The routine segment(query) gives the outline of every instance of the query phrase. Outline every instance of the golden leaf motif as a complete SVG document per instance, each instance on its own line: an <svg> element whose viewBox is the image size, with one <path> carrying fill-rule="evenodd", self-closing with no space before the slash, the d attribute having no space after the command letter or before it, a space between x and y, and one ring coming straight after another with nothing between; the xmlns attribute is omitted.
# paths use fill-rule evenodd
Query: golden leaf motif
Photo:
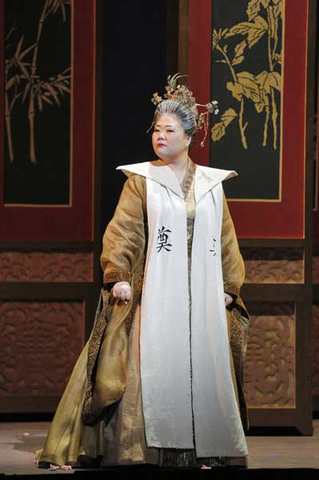
<svg viewBox="0 0 319 480"><path fill-rule="evenodd" d="M49 99L51 98L48 98L47 94L45 94L42 96L42 100L51 105L53 105L53 102Z"/></svg>
<svg viewBox="0 0 319 480"><path fill-rule="evenodd" d="M263 137L262 144L265 148L269 142L269 127L272 123L272 146L275 151L278 147L278 110L277 101L280 96L274 94L276 89L280 93L282 89L282 75L276 70L281 69L282 55L282 36L277 33L282 26L278 19L283 17L283 0L247 0L246 12L248 20L236 24L228 29L213 30L213 48L219 52L220 56L215 63L223 63L229 66L231 81L226 80L226 87L240 104L239 113L232 109L228 109L221 118L221 121L212 128L212 141L217 141L225 136L228 124L237 117L242 144L244 149L248 148L246 134L249 124L246 120L249 115L249 105L253 104L258 114L265 112L261 119L263 126ZM263 36L267 36L267 42L262 42L262 48L265 53L265 60L269 64L268 71L265 70L258 74L253 74L246 71L238 72L236 67L241 64L247 56L247 66L250 57L250 53L247 48L251 49L261 40ZM228 44L227 38L241 35L244 39ZM230 47L235 43L232 59L227 51L227 43L229 53ZM219 44L223 39L223 45Z"/></svg>
<svg viewBox="0 0 319 480"><path fill-rule="evenodd" d="M220 140L224 135L225 137L226 129L226 128L223 122L219 122L212 127L211 132L212 133L211 137L214 143Z"/></svg>
<svg viewBox="0 0 319 480"><path fill-rule="evenodd" d="M274 7L269 7L268 11L269 13L269 22L270 36L271 38L275 38L276 37L277 29L277 20L274 15Z"/></svg>
<svg viewBox="0 0 319 480"><path fill-rule="evenodd" d="M238 116L237 112L232 108L228 108L230 109L227 109L221 117L221 118L223 122L226 127L230 124L232 120Z"/></svg>
<svg viewBox="0 0 319 480"><path fill-rule="evenodd" d="M213 39L212 44L214 50L217 46L218 46L220 41L224 38L226 38L226 34L228 33L228 28L224 28L226 29L219 29L218 32L215 28L213 31Z"/></svg>
<svg viewBox="0 0 319 480"><path fill-rule="evenodd" d="M273 13L275 18L278 18L280 16L282 19L283 9L283 3L281 3L283 2L279 3L273 7Z"/></svg>
<svg viewBox="0 0 319 480"><path fill-rule="evenodd" d="M219 141L226 133L226 129L231 122L238 116L237 112L234 109L230 108L228 108L221 117L221 122L218 123L213 126L211 130L212 135L211 136L212 140L215 142Z"/></svg>
<svg viewBox="0 0 319 480"><path fill-rule="evenodd" d="M72 93L71 92L70 88L69 88L63 84L57 84L56 86L60 91L68 93Z"/></svg>
<svg viewBox="0 0 319 480"><path fill-rule="evenodd" d="M246 12L248 17L248 20L251 21L259 14L260 10L260 0L250 0L248 4Z"/></svg>
<svg viewBox="0 0 319 480"><path fill-rule="evenodd" d="M216 29L213 30L212 39L212 46L214 50L217 46L219 42L218 34Z"/></svg>
<svg viewBox="0 0 319 480"><path fill-rule="evenodd" d="M37 44L35 43L21 53L19 57L19 58L21 61L24 57L25 56L32 50L36 47Z"/></svg>
<svg viewBox="0 0 319 480"><path fill-rule="evenodd" d="M242 55L243 56L239 56L235 58L234 59L232 63L233 66L238 65L242 63L245 57Z"/></svg>
<svg viewBox="0 0 319 480"><path fill-rule="evenodd" d="M53 101L60 107L60 102L59 98L70 92L69 87L70 83L69 79L71 75L65 75L70 69L66 70L60 74L45 81L38 73L38 56L39 46L42 41L42 34L46 20L53 14L61 10L63 21L67 20L66 7L71 5L71 0L43 0L43 5L39 13L39 18L37 31L35 31L35 38L36 42L24 49L24 36L22 35L17 41L14 54L11 59L6 59L5 82L6 86L5 95L5 105L6 129L9 159L12 163L14 159L14 147L12 133L12 109L20 97L22 105L28 99L29 104L28 108L29 136L29 151L31 163L37 164L35 142L35 117L38 112L42 112L44 102L53 105ZM8 49L8 40L17 28L13 25L6 37L5 42L5 49ZM23 60L32 52L32 58L28 58L28 62Z"/></svg>
<svg viewBox="0 0 319 480"><path fill-rule="evenodd" d="M247 35L248 48L249 46L250 50L262 37L268 30L268 23L260 16L255 17L253 22L242 22L232 27L226 35L225 38L235 35Z"/></svg>
<svg viewBox="0 0 319 480"><path fill-rule="evenodd" d="M24 37L23 34L19 41L17 45L17 49L15 54L15 58L19 58L21 49L22 47Z"/></svg>
<svg viewBox="0 0 319 480"><path fill-rule="evenodd" d="M243 96L247 98L247 99L251 99L254 103L260 103L261 100L259 86L256 82L254 76L248 72L241 72L237 74L238 82L229 82L225 85L227 89L232 92L233 97L239 101L241 101Z"/></svg>
<svg viewBox="0 0 319 480"><path fill-rule="evenodd" d="M19 62L21 61L17 60L17 64L19 67L21 71L25 76L25 78L29 78L29 73L25 66L26 64L23 62Z"/></svg>
<svg viewBox="0 0 319 480"><path fill-rule="evenodd" d="M234 98L240 102L242 98L243 94L243 87L237 82L227 82L226 87L232 94Z"/></svg>
<svg viewBox="0 0 319 480"><path fill-rule="evenodd" d="M254 75L248 72L241 72L237 74L238 81L242 87L243 89L243 93L246 98L250 99L254 102L259 102L260 100L260 96L259 85L256 83Z"/></svg>
<svg viewBox="0 0 319 480"><path fill-rule="evenodd" d="M262 113L265 107L269 107L269 99L265 91L266 90L260 90L260 102L258 102L254 103L256 110L258 113Z"/></svg>
<svg viewBox="0 0 319 480"><path fill-rule="evenodd" d="M58 96L56 92L50 83L46 82L45 81L44 85L47 90L52 96L58 105L60 106L60 104Z"/></svg>
<svg viewBox="0 0 319 480"><path fill-rule="evenodd" d="M39 95L37 96L38 102L39 111L42 111L43 109L43 105L41 95Z"/></svg>
<svg viewBox="0 0 319 480"><path fill-rule="evenodd" d="M31 84L29 83L27 83L23 94L22 103L24 103L28 93L31 87Z"/></svg>
<svg viewBox="0 0 319 480"><path fill-rule="evenodd" d="M276 72L270 72L264 71L255 77L256 82L260 87L260 89L265 90L266 93L269 94L271 93L271 89L273 88L279 91L283 90L282 89L282 79L280 73Z"/></svg>
<svg viewBox="0 0 319 480"><path fill-rule="evenodd" d="M243 41L237 45L236 46L234 50L235 54L234 59L233 57L232 65L239 65L244 59L243 53L244 53L247 46L247 43L245 39L244 41Z"/></svg>
<svg viewBox="0 0 319 480"><path fill-rule="evenodd" d="M8 91L15 83L15 77L11 77L7 82L5 86L5 90Z"/></svg>

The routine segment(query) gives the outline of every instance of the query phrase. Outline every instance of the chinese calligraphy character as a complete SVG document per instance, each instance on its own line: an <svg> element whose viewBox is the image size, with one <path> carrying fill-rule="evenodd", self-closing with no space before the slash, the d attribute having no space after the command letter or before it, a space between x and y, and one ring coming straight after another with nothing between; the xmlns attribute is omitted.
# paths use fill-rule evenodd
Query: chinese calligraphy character
<svg viewBox="0 0 319 480"><path fill-rule="evenodd" d="M213 256L216 256L216 241L217 241L215 237L213 235L213 245L211 250L209 251L213 253Z"/></svg>
<svg viewBox="0 0 319 480"><path fill-rule="evenodd" d="M169 238L168 240L169 234L170 232L171 234L171 230L167 229L166 230L164 226L163 225L161 229L158 229L157 246L157 253L158 253L163 249L165 249L166 251L170 251L172 250L168 247L172 247L172 244L169 243Z"/></svg>

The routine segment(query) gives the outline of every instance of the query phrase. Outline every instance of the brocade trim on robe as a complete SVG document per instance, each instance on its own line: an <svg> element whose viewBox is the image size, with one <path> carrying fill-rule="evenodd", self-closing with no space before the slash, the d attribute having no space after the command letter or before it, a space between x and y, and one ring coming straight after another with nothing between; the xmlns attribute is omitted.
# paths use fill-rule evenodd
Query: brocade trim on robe
<svg viewBox="0 0 319 480"><path fill-rule="evenodd" d="M99 352L102 340L107 324L107 310L109 303L110 294L106 289L102 289L99 303L97 309L95 322L88 348L87 373L87 382L85 396L82 413L82 420L85 426L95 424L96 418L92 410L94 379L93 372Z"/></svg>
<svg viewBox="0 0 319 480"><path fill-rule="evenodd" d="M103 282L104 284L120 282L125 281L129 283L131 282L131 272L119 269L114 265L108 263L107 267L104 272L103 278Z"/></svg>
<svg viewBox="0 0 319 480"><path fill-rule="evenodd" d="M98 359L102 341L105 334L108 321L107 316L107 312L111 296L111 293L105 289L102 289L101 294L103 305L101 312L98 315L98 311L100 307L100 301L99 303L95 321L91 337L89 342L88 353L87 376L87 380L85 396L82 413L82 420L85 425L93 425L100 420L103 413L103 411L95 412L93 406L94 387L95 381L96 370L95 366ZM143 283L143 275L140 275L134 287L134 291L132 291L132 301L129 312L126 316L124 322L127 335L129 336L132 324L137 307L140 303Z"/></svg>

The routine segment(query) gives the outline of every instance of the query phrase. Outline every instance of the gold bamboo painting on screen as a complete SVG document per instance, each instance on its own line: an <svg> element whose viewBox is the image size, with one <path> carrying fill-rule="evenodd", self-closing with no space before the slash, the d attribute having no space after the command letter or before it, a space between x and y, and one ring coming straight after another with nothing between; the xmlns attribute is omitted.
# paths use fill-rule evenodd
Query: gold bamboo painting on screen
<svg viewBox="0 0 319 480"><path fill-rule="evenodd" d="M60 107L62 98L66 95L70 95L71 69L67 68L49 78L42 78L38 70L38 53L46 26L52 15L62 15L63 23L66 19L66 10L71 4L71 0L46 0L43 5L35 34L34 41L31 45L25 45L24 35L19 35L18 41L13 39L18 28L14 23L5 38L5 48L14 52L12 56L6 57L5 64L5 126L9 159L12 163L15 158L15 149L13 131L13 118L17 106L23 104L28 105L26 122L29 128L29 159L32 164L37 164L37 158L35 136L36 123L35 118L42 113L45 105L51 107L55 106Z"/></svg>
<svg viewBox="0 0 319 480"><path fill-rule="evenodd" d="M263 148L269 145L275 150L280 149L280 140L278 132L278 120L280 120L282 95L282 37L280 29L282 29L284 12L284 0L250 0L247 4L246 14L248 18L227 28L214 29L212 36L212 48L218 55L218 59L214 62L226 64L229 69L229 78L225 78L224 87L230 92L238 105L237 107L229 106L221 115L220 121L212 126L211 135L213 142L217 142L227 135L227 128L234 121L238 122L238 130L243 148L247 150L250 146L247 136L250 126L249 120L245 115L245 108L248 103L252 103L258 115L258 120L263 123L263 134L261 140ZM242 64L249 55L254 54L254 49L264 37L268 38L263 53L267 61L268 67L257 73L250 72L242 68ZM245 68L250 64L246 61Z"/></svg>

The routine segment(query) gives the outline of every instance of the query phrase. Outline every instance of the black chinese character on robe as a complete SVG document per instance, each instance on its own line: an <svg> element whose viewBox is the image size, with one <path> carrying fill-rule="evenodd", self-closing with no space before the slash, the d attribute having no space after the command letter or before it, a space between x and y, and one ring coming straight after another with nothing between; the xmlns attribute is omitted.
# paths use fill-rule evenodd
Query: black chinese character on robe
<svg viewBox="0 0 319 480"><path fill-rule="evenodd" d="M217 241L215 237L213 235L213 242L212 249L209 251L213 253L213 256L216 256L216 241Z"/></svg>
<svg viewBox="0 0 319 480"><path fill-rule="evenodd" d="M169 243L169 233L171 233L171 230L167 229L166 230L164 226L163 225L161 229L158 229L157 244L157 253L158 253L163 249L165 249L167 251L171 251L171 250L172 244Z"/></svg>

